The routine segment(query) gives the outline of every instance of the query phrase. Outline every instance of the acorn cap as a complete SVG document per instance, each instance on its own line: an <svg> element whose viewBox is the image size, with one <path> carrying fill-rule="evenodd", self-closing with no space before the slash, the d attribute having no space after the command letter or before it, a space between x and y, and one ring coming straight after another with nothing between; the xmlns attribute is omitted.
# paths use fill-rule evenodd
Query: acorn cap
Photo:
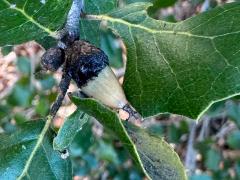
<svg viewBox="0 0 240 180"><path fill-rule="evenodd" d="M75 41L71 47L66 50L66 54L67 62L69 63L68 68L73 79L75 81L79 88L80 88L87 83L87 82L95 77L97 77L100 72L107 66L108 66L109 62L107 55L100 49L98 48L86 41L78 40L80 41Z"/></svg>

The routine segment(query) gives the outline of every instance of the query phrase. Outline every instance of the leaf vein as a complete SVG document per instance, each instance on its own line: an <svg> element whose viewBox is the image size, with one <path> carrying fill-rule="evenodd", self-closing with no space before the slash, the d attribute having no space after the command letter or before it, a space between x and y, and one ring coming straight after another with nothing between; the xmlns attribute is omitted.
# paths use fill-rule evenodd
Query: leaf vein
<svg viewBox="0 0 240 180"><path fill-rule="evenodd" d="M28 171L31 163L37 151L41 145L43 141L44 137L47 132L48 128L50 127L51 121L51 116L49 116L48 115L47 120L40 134L39 133L39 137L34 148L27 161L21 174L17 179L17 180L21 180L25 175Z"/></svg>
<svg viewBox="0 0 240 180"><path fill-rule="evenodd" d="M201 35L193 34L189 32L169 30L161 30L151 29L147 27L142 25L143 24L134 24L125 20L108 16L109 15L88 15L85 17L89 20L105 20L114 23L119 23L127 26L133 28L133 27L136 28L141 29L148 32L155 34L170 34L186 36L200 38L208 39L212 39L223 36L229 35L236 34L240 33L240 31L233 32L217 35L208 35L210 36L205 35Z"/></svg>
<svg viewBox="0 0 240 180"><path fill-rule="evenodd" d="M17 7L13 7L12 9L14 9L19 12L28 20L44 31L46 32L51 36L55 38L56 37L56 33L53 31L52 31L38 22L34 19L32 19L34 18L30 16L23 10L25 9L21 9ZM9 8L11 7L11 3L7 0L3 0L3 2L9 6Z"/></svg>
<svg viewBox="0 0 240 180"><path fill-rule="evenodd" d="M43 144L41 144L42 147L47 159L49 163L49 165L51 169L51 171L56 179L58 179L55 173L54 172L53 168L51 164L47 153L45 148Z"/></svg>
<svg viewBox="0 0 240 180"><path fill-rule="evenodd" d="M143 85L142 81L138 68L138 60L137 47L135 42L134 39L131 27L128 28L130 35L130 36L134 45L135 51L136 56L134 57L136 58L135 63L136 61L135 65L135 67L136 65L135 70L138 75L139 76L137 76L139 80L140 90L141 91L139 96L140 100L140 105L143 103L141 103L142 101L143 87L142 83Z"/></svg>
<svg viewBox="0 0 240 180"><path fill-rule="evenodd" d="M163 53L162 54L159 48L157 43L156 38L153 33L153 37L155 45L159 54L163 59L165 63L166 63L172 74L174 78L176 83L177 83L177 86L175 90L174 91L178 89L179 89L181 90L183 94L187 101L187 98L182 87L181 87L177 78L177 76L170 64L165 57ZM191 114L192 114L191 107L190 109L189 103L187 103L188 109Z"/></svg>

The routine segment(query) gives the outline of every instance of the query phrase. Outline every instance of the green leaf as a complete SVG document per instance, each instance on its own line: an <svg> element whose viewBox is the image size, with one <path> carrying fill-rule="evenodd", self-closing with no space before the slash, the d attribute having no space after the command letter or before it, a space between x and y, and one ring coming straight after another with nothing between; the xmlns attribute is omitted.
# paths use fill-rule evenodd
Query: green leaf
<svg viewBox="0 0 240 180"><path fill-rule="evenodd" d="M124 87L127 98L136 109L145 117L146 117L166 112L184 115L193 118L199 118L201 114L207 110L210 105L217 101L225 99L240 93L240 43L238 43L240 39L240 3L231 3L199 15L182 22L176 23L169 23L153 19L147 15L147 8L152 5L148 3L133 3L121 9L119 9L106 15L96 15L88 16L89 18L107 21L109 27L122 37L127 47L127 67L124 82Z"/></svg>
<svg viewBox="0 0 240 180"><path fill-rule="evenodd" d="M240 104L232 101L228 101L230 102L227 102L226 106L226 110L227 114L231 119L231 120L235 122L235 123L238 127L239 129L240 127Z"/></svg>
<svg viewBox="0 0 240 180"><path fill-rule="evenodd" d="M211 176L210 176L207 174L202 174L198 175L194 175L189 178L191 180L212 180Z"/></svg>
<svg viewBox="0 0 240 180"><path fill-rule="evenodd" d="M14 46L9 45L7 45L2 47L1 46L0 51L4 57L5 56L7 55L12 51L13 47Z"/></svg>
<svg viewBox="0 0 240 180"><path fill-rule="evenodd" d="M106 30L108 31L103 31L101 35L101 49L105 52L109 59L109 64L110 66L115 68L119 68L123 67L122 50L119 40L116 37L110 30Z"/></svg>
<svg viewBox="0 0 240 180"><path fill-rule="evenodd" d="M16 124L20 124L19 125L29 120L28 119L28 118L22 114L21 113L17 113L14 115L14 119L16 122Z"/></svg>
<svg viewBox="0 0 240 180"><path fill-rule="evenodd" d="M46 116L49 111L50 107L49 101L45 98L41 97L40 97L39 101L38 101L35 109L36 113L37 113L43 117Z"/></svg>
<svg viewBox="0 0 240 180"><path fill-rule="evenodd" d="M78 132L75 136L69 147L69 151L71 155L71 157L82 157L86 154L91 151L91 147L97 142L96 138L93 133L92 130L92 123L93 122L89 121L88 122L87 121L81 131Z"/></svg>
<svg viewBox="0 0 240 180"><path fill-rule="evenodd" d="M205 165L208 169L217 171L218 169L219 171L219 165L221 160L221 156L219 151L214 149L210 149L207 153L206 162L205 160Z"/></svg>
<svg viewBox="0 0 240 180"><path fill-rule="evenodd" d="M182 179L182 180L186 179L185 170L183 166L179 157L178 156L167 142L164 141L164 139L151 135L146 131L138 127L129 124L125 127L128 133L134 142L137 150L138 155L139 155L145 169L148 173L151 178L154 179L175 180Z"/></svg>
<svg viewBox="0 0 240 180"><path fill-rule="evenodd" d="M22 127L15 133L10 136L4 135L0 135L0 179L20 179L24 178L29 179L68 179L73 176L71 175L72 171L71 164L69 159L61 159L61 154L58 152L52 149L53 132L48 129L50 125L51 119L46 122L46 124L42 121L29 122L22 125Z"/></svg>
<svg viewBox="0 0 240 180"><path fill-rule="evenodd" d="M100 35L101 33L100 22L99 22L94 21L90 22L87 20L82 19L80 22L80 35L81 39L85 39L91 41L91 42L99 47L100 47ZM85 1L85 12L88 14L102 14L107 13L117 8L118 4L118 0L97 0L99 1L93 0L89 0Z"/></svg>
<svg viewBox="0 0 240 180"><path fill-rule="evenodd" d="M65 120L63 125L61 127L58 132L58 134L54 139L53 143L53 147L55 150L62 151L66 149L72 142L78 132L81 131L82 128L85 123L89 120L89 116L81 111L79 110L77 110L72 114Z"/></svg>
<svg viewBox="0 0 240 180"><path fill-rule="evenodd" d="M154 1L153 2L153 6L156 8L163 8L168 7L173 5L178 1L176 0L156 0Z"/></svg>
<svg viewBox="0 0 240 180"><path fill-rule="evenodd" d="M55 37L56 34L55 31L61 28L65 21L69 8L71 4L71 0L48 0L44 1L36 0L31 1L27 0L2 0L0 3L0 25L1 23L0 30L1 34L0 35L0 46L16 44L22 43L27 41L32 40L42 41L44 46L44 39L48 37L46 36Z"/></svg>
<svg viewBox="0 0 240 180"><path fill-rule="evenodd" d="M34 90L31 84L30 83L30 79L28 78L22 78L17 82L12 91L8 97L7 100L10 105L17 106L28 107L33 105L31 103L34 96Z"/></svg>
<svg viewBox="0 0 240 180"><path fill-rule="evenodd" d="M56 85L56 81L52 75L43 75L39 78L41 79L38 79L41 85L41 86L44 90L48 90L52 88L53 88L54 85Z"/></svg>
<svg viewBox="0 0 240 180"><path fill-rule="evenodd" d="M100 142L99 140L99 147L100 148L96 149L95 153L97 157L101 160L105 160L112 163L119 164L119 161L118 156L116 152L112 146L108 144L101 140Z"/></svg>
<svg viewBox="0 0 240 180"><path fill-rule="evenodd" d="M23 57L19 57L17 60L17 64L18 70L22 73L26 75L30 75L31 71L31 66L30 59L26 57L22 56Z"/></svg>
<svg viewBox="0 0 240 180"><path fill-rule="evenodd" d="M240 139L240 131L238 130L236 130L232 132L228 135L227 139L227 143L231 148L236 149L240 149L240 143L239 145Z"/></svg>
<svg viewBox="0 0 240 180"><path fill-rule="evenodd" d="M8 116L10 114L11 110L12 109L8 106L10 105L4 105L0 104L0 119L1 119Z"/></svg>
<svg viewBox="0 0 240 180"><path fill-rule="evenodd" d="M165 8L171 6L175 4L177 0L125 0L125 3L128 4L142 2L148 3L152 3L153 4L149 7L148 12L149 16L154 17L152 18L157 17L154 19L158 19L159 13L159 9L161 8ZM172 22L177 22L173 20L175 19L171 17L170 17L168 18L171 18L167 21ZM163 19L166 20L168 19Z"/></svg>
<svg viewBox="0 0 240 180"><path fill-rule="evenodd" d="M148 2L153 4L153 7L154 9L167 7L170 6L171 6L176 3L177 0L126 0L126 2L127 4L139 2Z"/></svg>
<svg viewBox="0 0 240 180"><path fill-rule="evenodd" d="M77 105L79 109L85 112L94 117L101 122L104 126L110 130L118 137L128 150L135 161L143 170L147 176L149 176L154 179L167 179L171 180L186 179L185 171L183 166L178 156L168 144L161 138L156 137L151 135L144 130L129 124L130 123L126 123L126 129L118 117L116 113L105 106L92 99L80 99L76 96L72 96L71 98L73 102ZM130 139L129 134L131 137Z"/></svg>

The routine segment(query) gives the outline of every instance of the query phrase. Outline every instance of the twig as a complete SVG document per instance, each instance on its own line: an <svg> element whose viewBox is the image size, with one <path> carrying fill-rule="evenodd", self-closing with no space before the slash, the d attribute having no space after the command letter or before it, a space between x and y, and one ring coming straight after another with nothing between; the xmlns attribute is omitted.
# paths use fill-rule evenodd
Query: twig
<svg viewBox="0 0 240 180"><path fill-rule="evenodd" d="M73 2L67 17L67 21L64 28L60 31L59 32L58 38L60 39L58 43L58 47L65 49L67 46L68 36L72 38L74 40L79 38L80 34L80 15L84 8L84 0L73 0Z"/></svg>
<svg viewBox="0 0 240 180"><path fill-rule="evenodd" d="M79 24L80 19L80 15L84 6L84 0L73 0L73 2L70 10L68 14L66 25L66 29L70 35L75 36L73 37L78 36L79 36L80 29Z"/></svg>
<svg viewBox="0 0 240 180"><path fill-rule="evenodd" d="M206 136L207 137L209 134L209 126L210 118L208 116L204 116L201 120L202 121L202 125L201 130L198 136L197 140L200 142L204 140Z"/></svg>
<svg viewBox="0 0 240 180"><path fill-rule="evenodd" d="M60 40L58 43L58 47L64 49L69 46L69 43L71 42L67 42L71 39L72 40L78 39L80 35L80 22L79 24L80 18L80 14L82 11L84 3L84 0L73 0L73 2L70 10L68 14L67 21L65 27L60 34ZM70 83L71 82L71 78L70 76L65 74L65 75L62 76L62 79L59 85L60 93L57 98L57 99L52 106L50 111L50 115L54 118L61 105L63 100L64 100L66 94Z"/></svg>
<svg viewBox="0 0 240 180"><path fill-rule="evenodd" d="M219 131L215 136L215 138L219 139L222 138L223 138L229 133L235 129L236 129L236 127L234 123L226 123Z"/></svg>
<svg viewBox="0 0 240 180"><path fill-rule="evenodd" d="M196 135L197 125L197 121L196 123L195 121L191 123L190 128L191 129L188 141L187 150L185 161L185 167L189 170L188 173L190 175L192 175L194 172L196 168L196 159L198 151L194 148L194 140ZM202 124L200 132L197 138L196 139L201 142L202 140L203 142L204 138L208 136L209 132L208 128L210 120L211 119L207 116L205 116L201 119L202 123Z"/></svg>
<svg viewBox="0 0 240 180"><path fill-rule="evenodd" d="M203 4L202 5L200 12L204 12L208 10L210 6L210 0L205 0Z"/></svg>
<svg viewBox="0 0 240 180"><path fill-rule="evenodd" d="M195 137L197 124L196 121L192 121L191 123L190 121L190 129L191 129L189 137L187 146L187 150L185 158L185 166L188 171L189 175L191 175L194 171L196 168L196 158L197 152L194 148L193 146L194 144L194 139Z"/></svg>

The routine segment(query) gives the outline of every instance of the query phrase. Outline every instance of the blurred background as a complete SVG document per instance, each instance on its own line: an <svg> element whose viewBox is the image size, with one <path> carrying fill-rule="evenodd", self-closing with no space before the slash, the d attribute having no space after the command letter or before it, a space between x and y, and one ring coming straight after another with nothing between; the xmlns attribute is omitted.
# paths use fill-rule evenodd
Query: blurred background
<svg viewBox="0 0 240 180"><path fill-rule="evenodd" d="M190 180L236 180L240 178L240 97L238 96L231 99L214 104L204 115L198 122L181 116L165 114L150 118L138 124L143 127L148 129L153 134L163 137L177 152L187 170ZM13 47L9 46L1 48L0 59L0 133L13 133L22 122L46 117L50 107L57 95L57 86L61 76L61 71L54 74L33 75L41 68L39 65L41 55L44 53L44 49L35 42L30 42ZM109 132L100 125L96 120L91 119L76 136L70 147L69 151L73 164L74 176L74 180L103 179L127 179L136 180L145 179L143 173L135 166L128 153L117 139L114 139ZM172 2L160 9L150 9L151 16L157 19L173 22L177 22L211 9L219 5L234 1L214 0L171 0ZM101 47L106 53L111 61L110 63L121 83L123 82L126 60L126 50L122 41L114 36L110 31L103 28L101 32ZM57 131L63 123L65 118L71 114L76 108L66 96L63 104L54 121L54 127ZM75 91L76 87L73 83L68 91ZM124 1L121 1L121 6L124 6Z"/></svg>

